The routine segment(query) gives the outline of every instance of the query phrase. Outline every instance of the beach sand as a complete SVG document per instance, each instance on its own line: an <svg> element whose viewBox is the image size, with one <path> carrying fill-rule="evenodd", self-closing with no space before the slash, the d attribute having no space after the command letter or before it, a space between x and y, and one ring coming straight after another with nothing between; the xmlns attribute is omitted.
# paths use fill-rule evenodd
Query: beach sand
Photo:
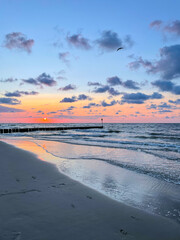
<svg viewBox="0 0 180 240"><path fill-rule="evenodd" d="M146 240L151 239L166 240L180 239L180 228L178 224L169 219L147 213L138 209L133 208L113 200L75 181L60 173L55 165L40 160L34 154L14 147L3 142L0 142L0 235L0 240L70 240L92 240L141 239Z"/></svg>

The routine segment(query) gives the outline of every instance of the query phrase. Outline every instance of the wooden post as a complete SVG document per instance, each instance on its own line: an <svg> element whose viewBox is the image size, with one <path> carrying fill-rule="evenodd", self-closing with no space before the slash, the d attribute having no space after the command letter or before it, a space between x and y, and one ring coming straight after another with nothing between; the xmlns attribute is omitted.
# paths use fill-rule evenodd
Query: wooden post
<svg viewBox="0 0 180 240"><path fill-rule="evenodd" d="M103 118L101 118L101 123L103 127Z"/></svg>

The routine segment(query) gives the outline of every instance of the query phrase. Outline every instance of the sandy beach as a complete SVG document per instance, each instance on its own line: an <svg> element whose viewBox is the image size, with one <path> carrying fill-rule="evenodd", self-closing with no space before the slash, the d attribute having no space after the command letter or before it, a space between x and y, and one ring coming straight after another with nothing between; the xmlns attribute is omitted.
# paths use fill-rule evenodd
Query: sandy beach
<svg viewBox="0 0 180 240"><path fill-rule="evenodd" d="M17 148L0 141L0 180L1 184L0 191L0 239L5 240L32 240L81 239L140 239L167 239L171 240L176 239L180 239L180 229L178 224L168 219L158 216L149 214L143 211L125 205L109 198L77 182L72 180L59 172L55 165L44 162L37 158L35 154Z"/></svg>

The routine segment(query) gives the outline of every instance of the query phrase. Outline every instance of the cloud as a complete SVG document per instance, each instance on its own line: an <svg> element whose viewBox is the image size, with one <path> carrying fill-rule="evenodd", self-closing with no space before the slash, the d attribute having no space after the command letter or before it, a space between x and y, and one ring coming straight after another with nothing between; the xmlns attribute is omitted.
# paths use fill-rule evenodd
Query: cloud
<svg viewBox="0 0 180 240"><path fill-rule="evenodd" d="M109 103L104 102L106 101L102 101L101 105L104 107L107 107L116 105L116 104L119 102L114 100Z"/></svg>
<svg viewBox="0 0 180 240"><path fill-rule="evenodd" d="M69 106L71 107L67 108L67 111L71 111L75 109L77 107L73 106Z"/></svg>
<svg viewBox="0 0 180 240"><path fill-rule="evenodd" d="M59 112L57 111L50 111L52 112L48 112L47 115L56 114Z"/></svg>
<svg viewBox="0 0 180 240"><path fill-rule="evenodd" d="M107 83L111 86L122 85L122 81L119 77L115 76L113 77L107 78Z"/></svg>
<svg viewBox="0 0 180 240"><path fill-rule="evenodd" d="M93 99L88 96L84 94L80 94L80 95L77 96L79 97L73 96L69 98L68 96L68 98L66 97L59 102L61 103L65 102L63 103L73 102L85 100L91 100Z"/></svg>
<svg viewBox="0 0 180 240"><path fill-rule="evenodd" d="M5 36L5 42L4 46L9 49L18 49L26 51L27 53L31 53L32 46L34 45L34 40L32 39L27 39L27 38L23 33L19 32L12 32L14 33L10 33Z"/></svg>
<svg viewBox="0 0 180 240"><path fill-rule="evenodd" d="M88 109L94 107L99 107L100 105L96 103L89 103L88 105L84 106L83 107L83 108L87 108Z"/></svg>
<svg viewBox="0 0 180 240"><path fill-rule="evenodd" d="M165 25L164 23L163 25L163 22L159 20L157 20L153 21L151 24L150 22L150 27L155 28L158 30L160 30L164 33L175 34L173 35L180 36L180 20L176 20L171 22L170 23Z"/></svg>
<svg viewBox="0 0 180 240"><path fill-rule="evenodd" d="M66 41L67 40L69 44L73 45L75 47L82 49L87 50L91 49L91 46L88 39L83 37L81 34L74 34L70 36L69 36L66 37Z"/></svg>
<svg viewBox="0 0 180 240"><path fill-rule="evenodd" d="M145 60L141 58L143 57L140 57L134 61L129 63L129 67L131 70L135 70L140 68L141 66L145 68L149 68L153 67L153 65L151 61Z"/></svg>
<svg viewBox="0 0 180 240"><path fill-rule="evenodd" d="M172 22L164 27L164 31L171 33L173 33L179 36L180 36L180 21L178 20L176 20Z"/></svg>
<svg viewBox="0 0 180 240"><path fill-rule="evenodd" d="M84 94L80 94L77 99L78 100L91 100L93 99L88 96Z"/></svg>
<svg viewBox="0 0 180 240"><path fill-rule="evenodd" d="M25 80L21 80L25 83L31 84L33 85L37 85L35 86L39 85L41 86L45 85L50 87L56 85L57 83L51 76L45 73L42 73L42 74L38 76L38 77L34 79L35 78L30 78L26 80L24 79Z"/></svg>
<svg viewBox="0 0 180 240"><path fill-rule="evenodd" d="M166 103L167 102L163 102L157 106L159 107L157 108L165 109L163 108L167 109L171 109L172 107L173 106Z"/></svg>
<svg viewBox="0 0 180 240"><path fill-rule="evenodd" d="M160 113L160 111L163 112L164 111L165 112L166 111L167 112L171 109L179 109L177 107L166 103L167 102L161 102L159 105L155 104L148 105L146 106L148 110L149 109L155 109L159 111Z"/></svg>
<svg viewBox="0 0 180 240"><path fill-rule="evenodd" d="M17 81L19 79L10 78L8 78L4 80L0 80L0 82L5 83L11 83Z"/></svg>
<svg viewBox="0 0 180 240"><path fill-rule="evenodd" d="M116 90L112 87L108 89L108 92L110 95L117 96L121 94L118 90Z"/></svg>
<svg viewBox="0 0 180 240"><path fill-rule="evenodd" d="M119 110L115 113L117 115L121 112L123 111Z"/></svg>
<svg viewBox="0 0 180 240"><path fill-rule="evenodd" d="M11 108L3 106L0 105L0 110L1 114L3 112L25 112L25 111L21 109Z"/></svg>
<svg viewBox="0 0 180 240"><path fill-rule="evenodd" d="M76 100L78 99L74 96L70 97L72 98L66 97L59 102L61 103L70 103L78 101Z"/></svg>
<svg viewBox="0 0 180 240"><path fill-rule="evenodd" d="M167 113L172 112L174 111L168 110L159 110L159 113Z"/></svg>
<svg viewBox="0 0 180 240"><path fill-rule="evenodd" d="M161 24L162 26L162 21L160 20L156 20L150 23L150 27L155 28L153 27L157 28L160 28Z"/></svg>
<svg viewBox="0 0 180 240"><path fill-rule="evenodd" d="M69 59L67 58L71 55L70 54L69 52L62 52L60 53L59 54L59 59L65 63L68 64L69 63Z"/></svg>
<svg viewBox="0 0 180 240"><path fill-rule="evenodd" d="M100 86L102 85L98 82L88 82L88 86Z"/></svg>
<svg viewBox="0 0 180 240"><path fill-rule="evenodd" d="M178 99L174 101L173 100L169 100L169 103L172 103L177 105L180 104L180 99Z"/></svg>
<svg viewBox="0 0 180 240"><path fill-rule="evenodd" d="M138 84L138 83L132 80L130 80L122 81L119 77L115 76L113 77L107 78L107 83L111 86L121 85L122 86L126 88L133 89L141 89L137 86Z"/></svg>
<svg viewBox="0 0 180 240"><path fill-rule="evenodd" d="M163 80L169 80L180 77L180 63L179 65L180 59L180 45L176 44L178 45L173 45L168 47L164 47L160 49L160 59L156 61L152 62L147 60L143 60L141 57L133 62L129 63L129 67L132 69L137 69L141 66L143 66L146 70L147 73L151 73L153 74L160 73L161 76Z"/></svg>
<svg viewBox="0 0 180 240"><path fill-rule="evenodd" d="M0 98L0 103L2 104L15 105L21 104L21 101L17 99L13 98Z"/></svg>
<svg viewBox="0 0 180 240"><path fill-rule="evenodd" d="M130 80L122 81L119 77L115 76L112 77L108 78L107 77L107 81L108 85L100 85L100 87L97 87L93 90L93 92L98 93L103 93L107 92L111 95L113 96L117 96L121 94L122 94L122 93L110 86L122 86L129 89L133 89L137 90L141 88L138 87L138 83L132 80ZM97 85L99 86L99 84Z"/></svg>
<svg viewBox="0 0 180 240"><path fill-rule="evenodd" d="M169 92L170 92L176 95L180 95L180 85L177 85L172 82L168 80L157 80L151 83L154 86L158 87L160 91Z"/></svg>
<svg viewBox="0 0 180 240"><path fill-rule="evenodd" d="M18 90L14 92L8 92L4 94L6 97L21 97L23 95L36 95L40 93L33 91L29 92L25 91L18 91Z"/></svg>
<svg viewBox="0 0 180 240"><path fill-rule="evenodd" d="M131 89L135 89L136 90L141 89L137 86L138 84L138 83L132 80L127 80L123 82L122 85L127 88Z"/></svg>
<svg viewBox="0 0 180 240"><path fill-rule="evenodd" d="M41 114L44 114L44 111L40 110L35 113Z"/></svg>
<svg viewBox="0 0 180 240"><path fill-rule="evenodd" d="M25 83L31 84L34 85L40 85L40 84L36 79L30 78L26 80L25 79L21 80Z"/></svg>
<svg viewBox="0 0 180 240"><path fill-rule="evenodd" d="M56 81L49 75L45 73L42 73L37 79L37 81L41 84L43 84L47 86L52 86L56 85Z"/></svg>
<svg viewBox="0 0 180 240"><path fill-rule="evenodd" d="M62 88L59 88L59 90L66 91L73 90L77 88L75 87L77 86L73 85L70 84Z"/></svg>
<svg viewBox="0 0 180 240"><path fill-rule="evenodd" d="M106 30L108 31L103 31L100 38L96 40L96 42L99 46L102 49L108 51L116 50L118 48L123 46L122 40L121 40L116 32L112 32L111 30Z"/></svg>
<svg viewBox="0 0 180 240"><path fill-rule="evenodd" d="M132 40L130 35L125 36L124 41L119 37L117 33L110 30L106 30L102 32L100 38L95 41L102 50L108 51L112 51L116 50L120 47L126 48L130 47L134 44L133 40Z"/></svg>
<svg viewBox="0 0 180 240"><path fill-rule="evenodd" d="M134 45L134 41L132 39L130 35L126 35L125 39L124 37L125 47L128 48L129 48L133 46Z"/></svg>
<svg viewBox="0 0 180 240"><path fill-rule="evenodd" d="M157 93L156 92L151 95L147 95L143 93L139 92L137 93L124 93L123 97L122 95L121 103L124 104L122 103L135 104L143 104L146 100L153 99L161 99L164 97L161 94Z"/></svg>
<svg viewBox="0 0 180 240"><path fill-rule="evenodd" d="M107 85L105 85L94 89L93 92L96 93L104 93L108 91L110 87Z"/></svg>
<svg viewBox="0 0 180 240"><path fill-rule="evenodd" d="M150 99L162 99L163 97L163 95L159 93L155 92L151 95L150 94Z"/></svg>

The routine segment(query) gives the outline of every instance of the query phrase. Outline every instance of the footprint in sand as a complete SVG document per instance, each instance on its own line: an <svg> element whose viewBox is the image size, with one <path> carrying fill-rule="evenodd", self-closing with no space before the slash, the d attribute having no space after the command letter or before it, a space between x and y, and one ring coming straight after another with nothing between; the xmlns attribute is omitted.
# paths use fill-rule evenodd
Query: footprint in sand
<svg viewBox="0 0 180 240"><path fill-rule="evenodd" d="M86 197L89 199L92 199L92 197L87 195Z"/></svg>
<svg viewBox="0 0 180 240"><path fill-rule="evenodd" d="M131 218L135 220L140 220L134 216L131 216Z"/></svg>
<svg viewBox="0 0 180 240"><path fill-rule="evenodd" d="M56 188L60 188L60 186L66 185L64 183L60 183L58 186L54 185L51 185L51 187Z"/></svg>
<svg viewBox="0 0 180 240"><path fill-rule="evenodd" d="M21 232L13 232L13 240L20 240L21 238Z"/></svg>
<svg viewBox="0 0 180 240"><path fill-rule="evenodd" d="M120 232L121 234L126 235L127 235L127 232L125 230L121 229Z"/></svg>
<svg viewBox="0 0 180 240"><path fill-rule="evenodd" d="M58 185L65 185L65 183L61 183Z"/></svg>

